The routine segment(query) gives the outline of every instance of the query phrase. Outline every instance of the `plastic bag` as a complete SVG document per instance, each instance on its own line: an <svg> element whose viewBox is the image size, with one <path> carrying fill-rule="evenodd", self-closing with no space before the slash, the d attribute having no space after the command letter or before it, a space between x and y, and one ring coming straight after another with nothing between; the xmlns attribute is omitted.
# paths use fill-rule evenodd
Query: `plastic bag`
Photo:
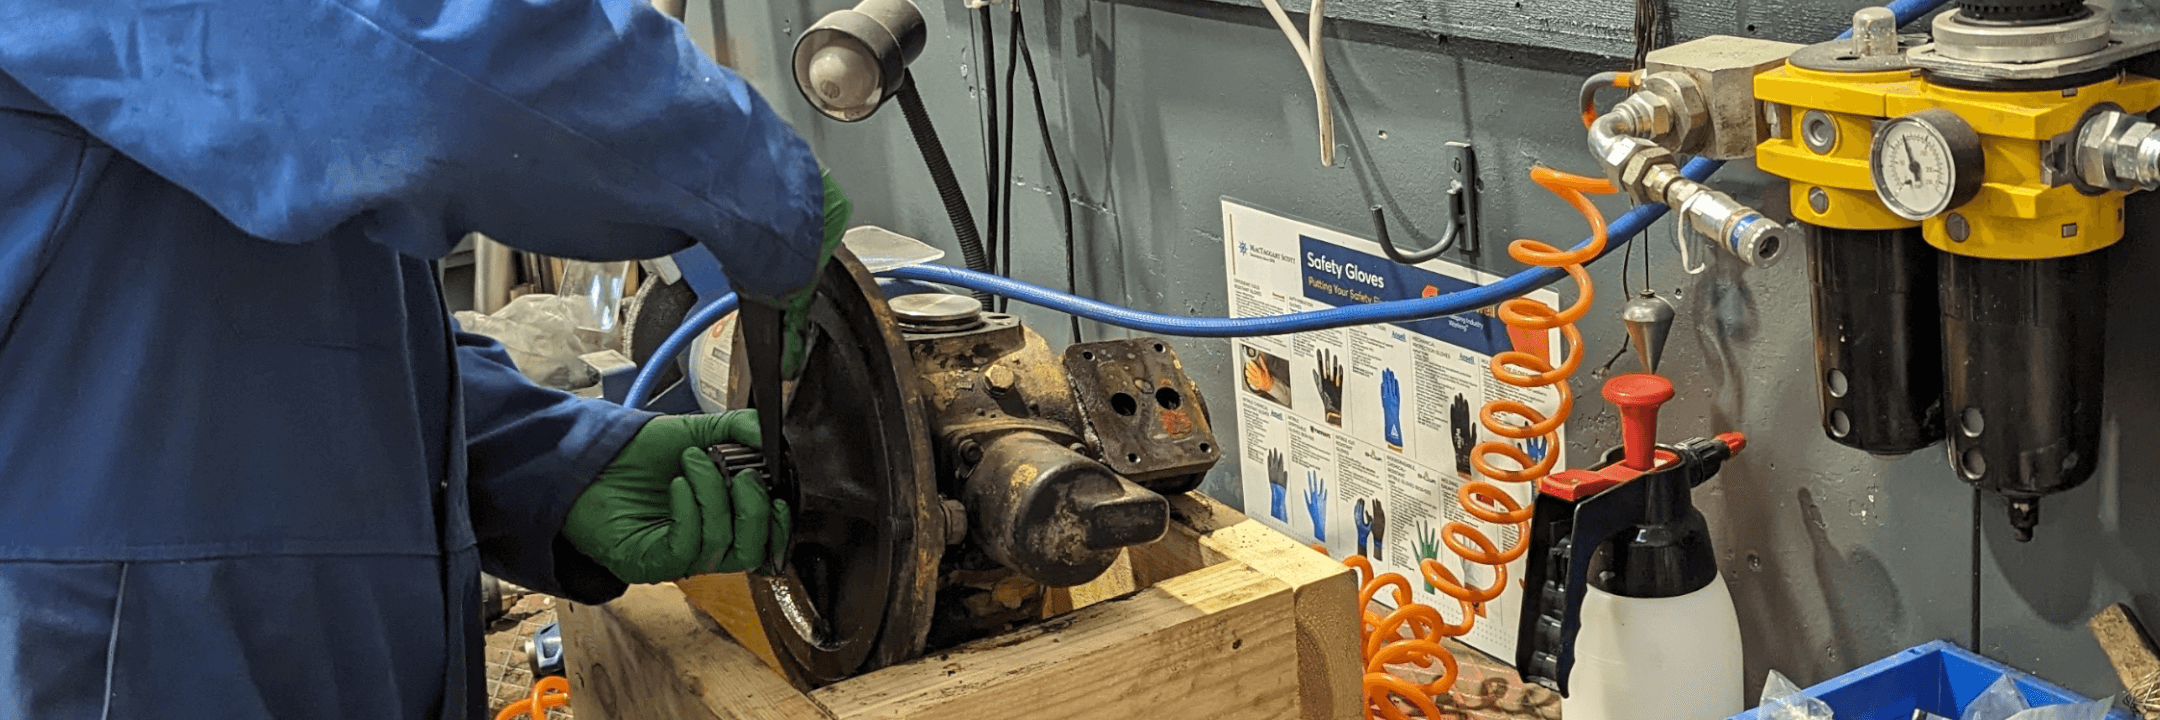
<svg viewBox="0 0 2160 720"><path fill-rule="evenodd" d="M560 297L565 299L563 307L568 311L576 327L590 331L588 340L597 339L604 344L620 344L617 330L627 282L632 262L609 262L565 261L558 289ZM606 348L620 350L619 345Z"/></svg>
<svg viewBox="0 0 2160 720"><path fill-rule="evenodd" d="M1959 720L2006 720L2029 708L2026 699L2009 675L2003 675L1965 707Z"/></svg>
<svg viewBox="0 0 2160 720"><path fill-rule="evenodd" d="M1825 702L1817 698L1803 694L1800 688L1779 672L1770 670L1759 699L1758 716L1761 720L1831 720L1834 716L1832 708Z"/></svg>
<svg viewBox="0 0 2160 720"><path fill-rule="evenodd" d="M529 294L515 299L491 316L463 310L454 315L464 331L488 336L503 344L519 371L537 384L560 389L576 389L592 385L596 380L580 356L603 348L578 331L575 301L548 294Z"/></svg>
<svg viewBox="0 0 2160 720"><path fill-rule="evenodd" d="M2105 720L2113 705L2112 700L2105 699L2081 703L2061 704L2029 709L2011 716L2008 720Z"/></svg>

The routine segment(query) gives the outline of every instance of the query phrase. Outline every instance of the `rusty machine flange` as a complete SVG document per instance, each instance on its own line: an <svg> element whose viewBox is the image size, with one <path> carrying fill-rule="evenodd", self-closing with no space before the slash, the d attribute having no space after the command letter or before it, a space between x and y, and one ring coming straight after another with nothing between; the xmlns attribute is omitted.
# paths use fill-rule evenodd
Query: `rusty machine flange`
<svg viewBox="0 0 2160 720"><path fill-rule="evenodd" d="M796 509L790 567L779 577L751 576L753 600L784 669L799 685L823 685L1038 620L1047 588L1082 584L1107 570L1124 547L1152 542L1168 528L1167 494L1191 491L1220 455L1200 394L1167 342L1149 337L1074 345L1060 355L1015 316L987 311L968 296L931 293L886 297L854 257L842 250L822 278L811 322L817 331L802 377L788 386L784 425L803 501ZM730 394L736 407L749 404L748 363L733 363ZM714 451L731 468L754 468L767 460L743 447Z"/></svg>

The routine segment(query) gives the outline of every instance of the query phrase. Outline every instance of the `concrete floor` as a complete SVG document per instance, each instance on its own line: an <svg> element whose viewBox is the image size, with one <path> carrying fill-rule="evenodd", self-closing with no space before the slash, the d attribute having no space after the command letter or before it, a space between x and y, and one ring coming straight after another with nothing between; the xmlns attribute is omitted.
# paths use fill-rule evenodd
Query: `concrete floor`
<svg viewBox="0 0 2160 720"><path fill-rule="evenodd" d="M528 659L528 644L534 632L555 620L554 598L536 593L525 593L515 599L505 598L510 608L505 616L488 629L485 639L486 682L488 691L490 718L510 704L529 695L533 680ZM547 714L548 720L570 720L573 716L568 707L551 708Z"/></svg>
<svg viewBox="0 0 2160 720"><path fill-rule="evenodd" d="M1458 658L1459 675L1454 690L1436 703L1443 711L1442 718L1449 720L1557 720L1561 718L1559 696L1543 687L1523 685L1512 667L1468 647L1450 642L1445 644Z"/></svg>

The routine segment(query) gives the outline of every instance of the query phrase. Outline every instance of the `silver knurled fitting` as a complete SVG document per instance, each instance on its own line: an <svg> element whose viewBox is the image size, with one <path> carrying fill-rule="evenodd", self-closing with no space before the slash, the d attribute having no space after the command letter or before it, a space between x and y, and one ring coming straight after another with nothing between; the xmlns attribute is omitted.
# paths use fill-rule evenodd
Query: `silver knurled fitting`
<svg viewBox="0 0 2160 720"><path fill-rule="evenodd" d="M1667 164L1652 170L1645 181L1645 189L1651 197L1675 209L1693 231L1711 239L1722 248L1738 257L1752 267L1767 268L1775 265L1794 239L1792 229L1763 215L1727 194L1685 177L1676 165Z"/></svg>
<svg viewBox="0 0 2160 720"><path fill-rule="evenodd" d="M2160 126L2116 109L2093 114L2079 129L2073 157L2077 180L2088 188L2132 192L2160 189Z"/></svg>

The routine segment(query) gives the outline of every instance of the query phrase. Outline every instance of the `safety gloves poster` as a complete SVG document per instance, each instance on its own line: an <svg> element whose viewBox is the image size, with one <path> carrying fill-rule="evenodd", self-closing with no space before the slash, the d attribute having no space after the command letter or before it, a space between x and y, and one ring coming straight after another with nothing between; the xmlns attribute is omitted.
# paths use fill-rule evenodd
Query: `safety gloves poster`
<svg viewBox="0 0 2160 720"><path fill-rule="evenodd" d="M1239 460L1247 514L1305 542L1324 546L1337 558L1362 553L1383 573L1396 572L1412 579L1420 601L1434 605L1451 622L1460 621L1461 604L1444 599L1420 579L1418 562L1432 558L1475 587L1492 583L1493 568L1466 562L1447 549L1443 535L1447 522L1471 522L1504 549L1518 541L1516 528L1491 526L1464 513L1457 492L1477 476L1470 459L1476 443L1502 440L1480 426L1479 410L1494 399L1516 400L1550 414L1558 402L1550 388L1525 390L1493 380L1489 366L1492 355L1512 349L1550 356L1559 348L1558 332L1513 332L1493 317L1475 311L1431 320L1242 339L1234 343ZM1472 289L1499 277L1436 259L1412 268L1385 259L1376 243L1224 200L1224 229L1229 305L1232 316L1260 316L1431 296ZM1508 658L1512 653L1518 588L1511 585L1499 601L1471 608L1483 616L1465 641L1484 651ZM1562 450L1539 440L1515 444L1533 459ZM1518 501L1529 501L1528 485L1502 484ZM1531 296L1557 305L1557 294L1543 289ZM1511 461L1496 455L1488 461L1513 470ZM1510 573L1520 577L1520 559ZM1502 413L1504 423L1521 419Z"/></svg>

